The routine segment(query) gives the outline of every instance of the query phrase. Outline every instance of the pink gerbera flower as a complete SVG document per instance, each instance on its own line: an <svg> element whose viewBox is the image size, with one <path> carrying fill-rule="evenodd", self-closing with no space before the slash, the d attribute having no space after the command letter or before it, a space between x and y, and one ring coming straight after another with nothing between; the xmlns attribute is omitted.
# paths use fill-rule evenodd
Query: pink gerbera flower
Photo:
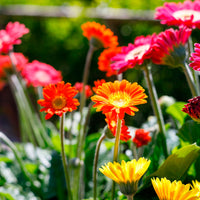
<svg viewBox="0 0 200 200"><path fill-rule="evenodd" d="M191 34L191 29L186 28L182 28L178 30L173 30L175 29L170 28L161 33L157 36L153 45L152 58L151 56L152 60L155 64L168 65L174 67L178 67L183 65L185 61L186 57L185 49L185 45L188 39Z"/></svg>
<svg viewBox="0 0 200 200"><path fill-rule="evenodd" d="M111 59L114 62L111 64L111 68L118 71L118 73L121 73L127 70L127 69L135 67L137 65L142 65L146 59L149 59L151 55L152 46L152 42L155 37L155 33L151 36L149 35L145 37L143 36L136 37L136 38L133 45L131 43L127 46L122 47L121 53L118 54Z"/></svg>
<svg viewBox="0 0 200 200"><path fill-rule="evenodd" d="M4 53L8 53L9 51L13 49L13 45L20 44L21 42L22 41L18 38L21 38L25 33L26 35L29 31L29 29L25 27L25 25L18 22L13 22L15 23L9 22L7 25L5 30L0 30L0 52Z"/></svg>
<svg viewBox="0 0 200 200"><path fill-rule="evenodd" d="M181 26L183 25L189 28L200 28L200 1L198 0L196 0L193 2L189 0L186 1L182 3L173 3L175 2L169 3L164 3L164 6L160 7L159 7L156 9L157 11L155 15L155 18L161 20L161 24L166 24L171 26L172 25Z"/></svg>
<svg viewBox="0 0 200 200"><path fill-rule="evenodd" d="M191 54L190 60L193 61L193 62L188 65L194 69L194 70L199 71L200 71L200 44L198 43L193 44L195 45L195 50L194 48L195 52Z"/></svg>
<svg viewBox="0 0 200 200"><path fill-rule="evenodd" d="M36 60L35 59L32 63L28 63L22 72L22 76L23 76L27 83L27 85L32 85L35 87L41 86L45 86L49 84L55 84L61 81L62 80L62 76L60 71L58 71L53 67L52 66L45 63L40 62Z"/></svg>

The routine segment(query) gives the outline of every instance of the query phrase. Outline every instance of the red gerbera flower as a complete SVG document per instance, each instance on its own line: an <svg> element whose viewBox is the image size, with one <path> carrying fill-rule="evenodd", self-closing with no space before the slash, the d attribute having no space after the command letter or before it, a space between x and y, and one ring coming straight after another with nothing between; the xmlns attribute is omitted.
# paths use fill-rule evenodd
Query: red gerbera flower
<svg viewBox="0 0 200 200"><path fill-rule="evenodd" d="M17 70L20 71L23 69L28 62L28 59L21 53L15 53L11 54L13 55L13 61L16 66ZM7 55L0 55L0 77L5 77L5 75L4 70L12 67L12 65L10 57Z"/></svg>
<svg viewBox="0 0 200 200"><path fill-rule="evenodd" d="M186 57L185 49L185 45L188 39L191 34L191 29L186 28L182 28L178 30L173 30L175 29L170 28L161 33L157 36L153 45L152 58L151 56L152 60L155 64L168 65L174 67L178 67L183 65L185 61Z"/></svg>
<svg viewBox="0 0 200 200"><path fill-rule="evenodd" d="M51 84L43 88L43 93L44 99L42 99L38 100L38 104L42 106L43 108L39 111L47 113L45 117L45 119L49 119L55 114L59 116L63 116L62 115L67 112L72 112L72 111L77 109L77 107L79 104L78 100L73 97L79 92L73 87L72 88L70 83L66 83L65 85L64 81L60 81L62 82L57 83L57 85L53 84Z"/></svg>
<svg viewBox="0 0 200 200"><path fill-rule="evenodd" d="M190 102L185 105L184 105L185 107L181 110L186 113L195 121L200 122L200 96L196 96L198 97L195 97L191 99L188 100L188 102Z"/></svg>
<svg viewBox="0 0 200 200"><path fill-rule="evenodd" d="M115 34L108 28L105 27L107 26L94 22L87 22L83 24L82 25L81 27L83 31L83 34L87 39L91 41L94 46L107 48L110 47L116 47L118 44L118 37L113 35Z"/></svg>
<svg viewBox="0 0 200 200"><path fill-rule="evenodd" d="M194 69L194 70L199 71L200 71L200 45L199 43L195 43L194 46L195 46L194 50L195 52L191 54L190 60L193 61L193 62L188 65Z"/></svg>
<svg viewBox="0 0 200 200"><path fill-rule="evenodd" d="M27 85L32 85L35 87L41 86L45 86L49 84L55 84L61 81L62 80L62 76L60 71L58 71L50 65L35 60L31 63L28 63L22 72L22 76L23 76L27 83Z"/></svg>
<svg viewBox="0 0 200 200"><path fill-rule="evenodd" d="M114 136L116 135L117 125L117 115L114 114L110 112L111 113L107 113L105 114L106 118L105 121L107 122L108 126L108 127ZM127 141L131 138L130 131L129 133L128 128L125 124L125 120L123 118L121 124L120 140Z"/></svg>
<svg viewBox="0 0 200 200"><path fill-rule="evenodd" d="M142 65L147 58L148 60L151 56L152 46L152 41L153 41L155 37L155 33L151 36L149 35L145 37L143 36L139 36L135 38L134 44L131 44L131 43L126 47L122 47L121 53L119 53L110 60L114 62L111 64L111 68L118 71L118 73L121 73L127 70L127 69L135 67L137 65Z"/></svg>
<svg viewBox="0 0 200 200"><path fill-rule="evenodd" d="M88 98L93 95L93 93L90 86L89 85L85 85L85 94L86 98ZM83 89L83 83L77 82L76 82L74 86L75 88L76 89L81 93Z"/></svg>
<svg viewBox="0 0 200 200"><path fill-rule="evenodd" d="M95 81L94 82L95 87L92 88L95 93L96 93L97 90L99 86L100 86L104 83L107 82L103 79Z"/></svg>
<svg viewBox="0 0 200 200"><path fill-rule="evenodd" d="M99 111L103 111L103 114L110 112L111 112L119 116L120 119L123 119L125 114L126 113L133 116L137 110L139 109L134 106L137 105L146 103L145 97L146 99L147 97L145 93L144 94L144 89L139 85L136 82L131 84L131 83L125 80L121 80L123 81L115 81L114 83L110 82L103 83L102 86L99 86L96 92L97 95L92 96L91 99L95 102L94 107L96 107L98 112Z"/></svg>
<svg viewBox="0 0 200 200"><path fill-rule="evenodd" d="M116 47L114 48L109 48L104 50L100 55L98 59L98 69L102 71L106 72L106 76L109 77L113 75L117 75L117 71L112 69L111 66L111 65L113 62L111 60L115 55L121 52L121 47Z"/></svg>
<svg viewBox="0 0 200 200"><path fill-rule="evenodd" d="M137 147L142 147L140 146L147 145L151 140L151 136L149 136L150 132L146 131L143 129L137 129L135 132L135 136L132 141L136 144Z"/></svg>
<svg viewBox="0 0 200 200"><path fill-rule="evenodd" d="M8 50L12 50L13 46L13 45L20 44L21 44L21 40L18 38L20 38L25 34L29 33L29 29L25 27L25 25L18 22L13 22L15 23L9 22L7 25L5 30L0 30L0 52L7 53L10 51Z"/></svg>
<svg viewBox="0 0 200 200"><path fill-rule="evenodd" d="M171 26L172 25L181 26L183 25L189 28L200 28L200 1L198 0L196 0L193 2L189 0L186 1L182 3L173 3L175 2L168 3L164 3L164 6L160 7L159 6L156 10L158 11L155 13L155 18L161 20L161 24L166 24Z"/></svg>

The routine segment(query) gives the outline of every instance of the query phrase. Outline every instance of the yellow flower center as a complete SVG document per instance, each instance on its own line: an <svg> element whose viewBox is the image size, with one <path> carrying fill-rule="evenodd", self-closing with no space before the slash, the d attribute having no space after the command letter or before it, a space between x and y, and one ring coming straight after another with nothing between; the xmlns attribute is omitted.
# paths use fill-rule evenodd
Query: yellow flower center
<svg viewBox="0 0 200 200"><path fill-rule="evenodd" d="M150 46L149 44L145 44L147 45L143 45L135 48L126 55L125 60L126 61L133 59L135 59L133 58L137 56L140 60L144 54L146 50L148 50Z"/></svg>
<svg viewBox="0 0 200 200"><path fill-rule="evenodd" d="M129 105L130 100L131 100L129 95L126 93L122 92L118 92L116 93L112 93L109 97L109 102L113 105L118 108L125 107L127 107L128 103Z"/></svg>
<svg viewBox="0 0 200 200"><path fill-rule="evenodd" d="M174 18L183 20L187 20L191 19L192 14L193 16L193 22L196 21L200 20L200 12L192 10L181 10L174 12L173 15Z"/></svg>
<svg viewBox="0 0 200 200"><path fill-rule="evenodd" d="M53 108L56 109L61 109L66 105L66 101L65 97L61 96L57 96L53 99L52 104Z"/></svg>

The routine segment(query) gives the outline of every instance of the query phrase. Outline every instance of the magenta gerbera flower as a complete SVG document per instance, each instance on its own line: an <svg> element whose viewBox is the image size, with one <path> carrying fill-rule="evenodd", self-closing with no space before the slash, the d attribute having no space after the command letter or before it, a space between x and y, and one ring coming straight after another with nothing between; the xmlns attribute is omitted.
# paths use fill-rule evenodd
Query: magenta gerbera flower
<svg viewBox="0 0 200 200"><path fill-rule="evenodd" d="M182 3L178 2L180 3L164 3L164 6L160 7L159 7L156 9L155 18L161 20L161 24L173 25L178 26L183 26L183 25L189 28L200 28L200 1L198 0L196 0L193 2L189 0L186 1Z"/></svg>
<svg viewBox="0 0 200 200"><path fill-rule="evenodd" d="M155 34L146 36L139 36L135 38L134 44L128 44L128 46L126 46L122 47L121 53L118 54L112 58L113 63L111 64L111 68L118 71L118 73L121 73L127 70L127 69L135 67L137 65L142 65L147 58L148 60L151 56L152 47L152 43L155 37Z"/></svg>
<svg viewBox="0 0 200 200"><path fill-rule="evenodd" d="M35 59L32 63L28 63L24 68L22 71L22 75L26 81L27 83L27 85L32 85L35 87L41 86L45 86L51 84L56 84L62 80L62 76L60 71L58 71L52 66L48 64L40 62L36 60Z"/></svg>
<svg viewBox="0 0 200 200"><path fill-rule="evenodd" d="M195 46L194 50L195 52L191 54L190 60L193 61L193 62L188 65L194 69L194 70L199 71L200 71L200 45L199 43L195 43L194 46Z"/></svg>
<svg viewBox="0 0 200 200"><path fill-rule="evenodd" d="M178 30L173 30L175 29L170 28L159 34L158 35L153 45L152 57L152 61L156 64L164 65L168 65L174 67L178 67L183 65L185 61L186 57L185 49L185 45L188 39L191 34L191 29L186 28L182 28Z"/></svg>
<svg viewBox="0 0 200 200"><path fill-rule="evenodd" d="M21 42L22 41L18 38L21 38L25 33L26 35L29 31L29 29L25 27L25 25L18 22L9 22L7 25L5 31L4 29L0 30L0 52L4 53L8 53L13 47L13 45L20 44Z"/></svg>

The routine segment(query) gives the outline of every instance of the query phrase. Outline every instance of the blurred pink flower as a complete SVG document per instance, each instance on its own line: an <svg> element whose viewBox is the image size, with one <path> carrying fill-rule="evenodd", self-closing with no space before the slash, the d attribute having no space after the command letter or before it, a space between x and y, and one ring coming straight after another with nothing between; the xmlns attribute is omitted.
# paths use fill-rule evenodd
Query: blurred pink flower
<svg viewBox="0 0 200 200"><path fill-rule="evenodd" d="M60 71L58 71L53 67L51 65L34 60L32 63L28 63L24 68L22 71L22 75L26 81L27 83L27 85L32 85L35 87L41 86L45 86L49 84L55 84L61 81L62 80L62 76Z"/></svg>
<svg viewBox="0 0 200 200"><path fill-rule="evenodd" d="M193 61L193 62L188 65L194 69L192 70L200 71L200 45L199 43L195 43L194 46L195 46L194 50L195 52L191 54L190 60Z"/></svg>
<svg viewBox="0 0 200 200"><path fill-rule="evenodd" d="M25 25L18 22L13 22L15 23L9 22L6 27L5 30L0 30L0 52L4 53L8 53L9 51L13 49L13 45L20 44L21 44L21 40L18 38L21 38L23 35L28 33L29 31L29 29L25 27Z"/></svg>
<svg viewBox="0 0 200 200"><path fill-rule="evenodd" d="M172 2L168 3L164 3L164 6L159 7L156 9L155 18L161 20L161 24L166 24L170 26L173 25L180 26L184 26L190 28L200 28L200 1L198 0L193 1L187 0L186 1L177 3Z"/></svg>

